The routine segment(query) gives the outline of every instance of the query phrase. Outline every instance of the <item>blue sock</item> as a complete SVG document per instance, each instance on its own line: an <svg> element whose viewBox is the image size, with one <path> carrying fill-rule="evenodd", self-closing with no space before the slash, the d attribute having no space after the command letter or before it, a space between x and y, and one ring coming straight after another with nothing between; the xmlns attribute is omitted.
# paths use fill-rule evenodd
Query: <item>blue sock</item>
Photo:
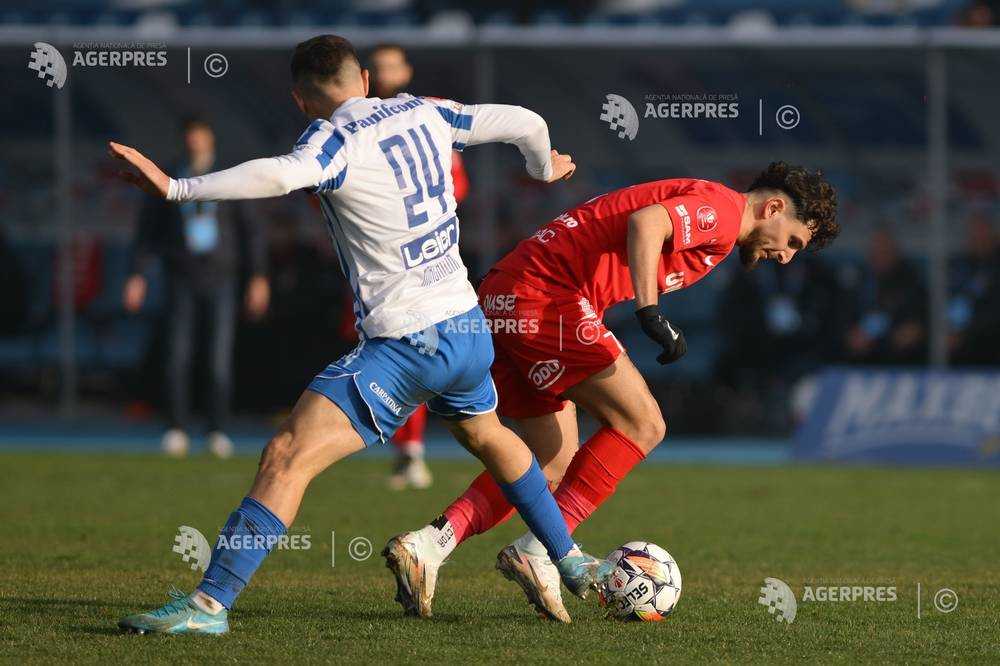
<svg viewBox="0 0 1000 666"><path fill-rule="evenodd" d="M498 484L509 502L515 507L530 530L544 545L553 563L561 559L573 548L574 544L557 504L549 489L548 483L536 461L533 457L531 465L522 477L513 482Z"/></svg>
<svg viewBox="0 0 1000 666"><path fill-rule="evenodd" d="M265 506L253 498L245 497L239 506L230 516L220 534L212 553L211 562L198 589L212 597L230 610L235 600L265 558L286 531L286 525Z"/></svg>

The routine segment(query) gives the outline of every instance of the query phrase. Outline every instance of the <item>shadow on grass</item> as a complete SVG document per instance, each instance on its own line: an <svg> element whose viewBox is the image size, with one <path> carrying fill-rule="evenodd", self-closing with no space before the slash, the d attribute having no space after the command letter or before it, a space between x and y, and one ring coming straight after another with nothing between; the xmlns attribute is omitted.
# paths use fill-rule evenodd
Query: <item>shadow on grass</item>
<svg viewBox="0 0 1000 666"><path fill-rule="evenodd" d="M27 608L37 611L48 611L51 607L66 606L82 606L98 608L132 608L136 606L135 602L126 603L112 602L96 599L78 599L35 597L10 597L3 600L5 605Z"/></svg>
<svg viewBox="0 0 1000 666"><path fill-rule="evenodd" d="M98 636L121 636L125 637L130 635L120 630L117 626L112 625L108 626L104 625L89 625L91 626L78 625L67 628L74 633Z"/></svg>
<svg viewBox="0 0 1000 666"><path fill-rule="evenodd" d="M501 624L513 622L523 622L526 618L534 619L530 613L513 611L489 613L480 611L475 614L463 614L447 612L434 614L432 618L427 619L405 615L399 609L359 609L355 607L319 606L310 605L305 607L291 608L258 608L236 609L229 618L235 623L242 621L280 621L301 619L309 621L332 622L339 620L344 621L371 623L412 623L429 626L447 624Z"/></svg>

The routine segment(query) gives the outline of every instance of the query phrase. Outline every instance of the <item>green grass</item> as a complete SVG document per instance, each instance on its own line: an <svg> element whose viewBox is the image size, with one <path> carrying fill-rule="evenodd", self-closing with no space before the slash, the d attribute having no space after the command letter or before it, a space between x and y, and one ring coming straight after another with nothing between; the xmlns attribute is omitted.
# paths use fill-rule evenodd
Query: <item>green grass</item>
<svg viewBox="0 0 1000 666"><path fill-rule="evenodd" d="M277 552L267 560L231 615L232 633L222 638L119 636L114 624L121 615L162 604L170 584L190 590L199 578L170 550L178 524L197 526L210 540L247 488L255 466L252 459L168 461L148 456L1 454L0 471L0 659L127 662L270 660L425 662L518 661L554 663L704 661L755 662L1000 661L1000 477L990 472L811 468L762 469L648 465L639 468L601 510L578 530L577 537L592 552L603 553L630 539L648 539L665 547L679 560L685 593L674 615L661 624L623 624L605 620L596 605L569 599L572 626L537 621L515 587L492 569L496 551L523 529L518 520L467 542L442 570L433 621L403 618L393 600L394 584L378 555L360 563L347 556L347 541L360 535L379 548L394 533L424 524L467 484L476 468L469 462L436 462L437 483L431 491L397 494L384 491L385 461L367 459L340 463L313 484L294 530L311 534L311 550ZM802 602L803 585L895 585L897 602ZM766 575L787 581L800 599L796 622L780 625L755 602ZM946 616L932 608L933 591L946 586L958 592L959 608ZM923 587L923 618L916 618L916 583ZM336 567L331 567L331 530L336 530Z"/></svg>

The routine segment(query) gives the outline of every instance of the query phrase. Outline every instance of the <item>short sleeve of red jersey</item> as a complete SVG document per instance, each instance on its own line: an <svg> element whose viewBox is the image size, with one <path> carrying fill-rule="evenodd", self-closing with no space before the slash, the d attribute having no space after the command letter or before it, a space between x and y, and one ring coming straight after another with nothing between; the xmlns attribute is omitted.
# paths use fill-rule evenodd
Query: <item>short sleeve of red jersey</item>
<svg viewBox="0 0 1000 666"><path fill-rule="evenodd" d="M684 195L666 199L660 202L667 210L673 225L672 250L677 251L699 246L715 243L722 234L719 228L722 211L718 210L719 202L714 202L702 195Z"/></svg>

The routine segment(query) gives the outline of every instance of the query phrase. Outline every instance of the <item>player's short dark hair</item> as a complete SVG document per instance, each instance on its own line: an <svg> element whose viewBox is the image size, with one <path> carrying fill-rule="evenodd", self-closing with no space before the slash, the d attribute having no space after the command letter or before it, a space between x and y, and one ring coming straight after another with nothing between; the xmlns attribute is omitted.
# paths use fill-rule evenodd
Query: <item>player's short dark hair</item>
<svg viewBox="0 0 1000 666"><path fill-rule="evenodd" d="M186 134L188 132L195 129L205 129L213 132L213 127L209 120L203 116L197 115L187 115L181 119L181 131Z"/></svg>
<svg viewBox="0 0 1000 666"><path fill-rule="evenodd" d="M344 74L352 68L360 69L360 61L353 45L345 38L334 35L321 35L299 43L296 47L291 60L291 74L293 83L299 90L309 93L319 92L324 84L342 85Z"/></svg>
<svg viewBox="0 0 1000 666"><path fill-rule="evenodd" d="M821 171L810 172L801 166L790 166L783 161L773 162L757 176L750 186L748 192L759 190L775 190L786 194L794 205L795 214L813 233L808 246L813 249L820 249L828 245L836 238L840 231L836 218L837 201L835 189L825 180Z"/></svg>

